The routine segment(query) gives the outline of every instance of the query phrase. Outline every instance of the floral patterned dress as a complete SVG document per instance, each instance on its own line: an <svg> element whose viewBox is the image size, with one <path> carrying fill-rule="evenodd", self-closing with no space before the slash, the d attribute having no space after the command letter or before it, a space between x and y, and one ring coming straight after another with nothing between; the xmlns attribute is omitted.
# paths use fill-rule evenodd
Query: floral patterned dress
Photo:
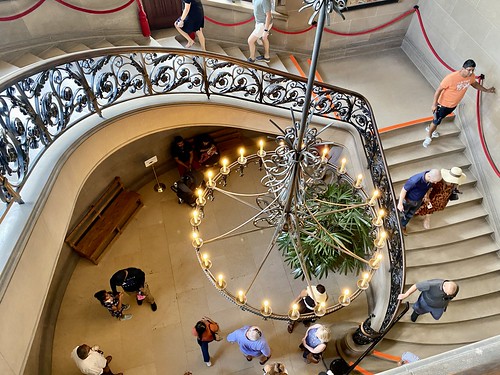
<svg viewBox="0 0 500 375"><path fill-rule="evenodd" d="M423 216L434 212L443 210L448 203L451 194L453 190L456 186L456 184L452 184L446 183L443 179L440 182L433 184L431 192L429 194L429 199L432 204L432 208L428 208L426 203L423 203L415 214L415 215L419 216Z"/></svg>

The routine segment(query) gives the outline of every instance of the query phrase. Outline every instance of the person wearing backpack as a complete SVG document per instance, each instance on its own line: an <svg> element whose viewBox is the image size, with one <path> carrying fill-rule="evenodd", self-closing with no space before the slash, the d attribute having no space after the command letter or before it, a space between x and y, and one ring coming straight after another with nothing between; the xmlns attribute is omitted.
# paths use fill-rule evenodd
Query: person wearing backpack
<svg viewBox="0 0 500 375"><path fill-rule="evenodd" d="M219 330L219 325L214 321L209 318L205 317L197 322L192 331L193 336L197 337L197 342L201 349L203 357L205 363L209 368L212 364L210 355L208 349L208 344L218 338L216 334Z"/></svg>

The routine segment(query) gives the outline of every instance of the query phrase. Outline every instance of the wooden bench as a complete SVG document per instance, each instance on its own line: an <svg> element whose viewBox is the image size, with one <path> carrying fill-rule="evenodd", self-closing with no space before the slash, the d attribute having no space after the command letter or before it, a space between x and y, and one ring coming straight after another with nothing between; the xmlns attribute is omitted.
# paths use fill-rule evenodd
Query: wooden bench
<svg viewBox="0 0 500 375"><path fill-rule="evenodd" d="M130 191L126 191L118 176L115 178L102 195L91 207L82 220L70 231L65 240L67 244L81 256L90 260L95 264L99 262L106 250L121 233L130 220L143 205L143 201L138 193Z"/></svg>

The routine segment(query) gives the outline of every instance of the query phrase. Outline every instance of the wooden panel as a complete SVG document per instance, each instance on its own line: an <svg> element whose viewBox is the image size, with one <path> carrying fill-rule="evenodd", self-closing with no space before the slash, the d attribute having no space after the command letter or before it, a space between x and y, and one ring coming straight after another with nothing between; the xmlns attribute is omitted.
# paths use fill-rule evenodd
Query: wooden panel
<svg viewBox="0 0 500 375"><path fill-rule="evenodd" d="M174 27L173 24L177 18L181 15L182 11L182 0L144 0L143 3L145 11L147 15L149 21L150 27L153 30L170 28Z"/></svg>

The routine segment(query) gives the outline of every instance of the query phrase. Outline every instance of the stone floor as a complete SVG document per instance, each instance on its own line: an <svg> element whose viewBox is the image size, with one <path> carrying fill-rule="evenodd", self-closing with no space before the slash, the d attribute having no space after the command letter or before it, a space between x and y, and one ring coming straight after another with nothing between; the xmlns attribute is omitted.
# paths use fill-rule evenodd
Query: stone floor
<svg viewBox="0 0 500 375"><path fill-rule="evenodd" d="M240 309L226 300L211 286L201 270L190 242L189 206L178 204L175 195L169 189L161 194L153 192L153 182L139 190L146 204L127 227L119 239L114 243L98 266L84 260L80 260L68 285L58 318L53 347L53 374L79 374L69 356L75 346L84 343L101 346L105 353L113 355L112 370L130 375L155 374L181 375L190 370L194 374L259 374L261 367L256 360L247 362L236 346L225 341L210 344L213 365L210 369L204 365L199 348L191 334L191 328L201 316L207 315L220 323L223 335L246 324L261 326L274 354L271 361L282 361L287 365L290 374L315 374L324 369L322 365L305 365L297 347L306 328L299 326L291 336L286 331L286 322L265 321ZM367 55L320 65L324 81L363 93L373 105L379 128L427 116L434 91L399 49L375 55ZM109 287L109 278L116 270L131 266L142 268L158 304L158 311L152 312L148 305L138 306L131 300L133 319L121 322L111 318L106 310L92 297L95 292ZM204 246L214 262L213 273L223 272L231 287L244 289L249 283L265 252L269 234L262 230L251 241L249 236L237 236L219 246ZM304 285L293 278L277 252L273 252L256 282L250 297L256 306L264 297L269 298L272 306L287 306ZM206 230L209 237L218 231L223 231L249 214L246 209L227 209L221 196L218 204L208 208L202 231ZM322 322L331 325L335 339L367 317L366 299L362 296L335 316L325 317ZM332 298L337 298L340 289L355 283L355 276L328 278L327 288ZM178 178L176 170L159 177L168 187ZM335 348L330 344L326 357L335 356ZM252 189L252 185L239 184L244 188Z"/></svg>

